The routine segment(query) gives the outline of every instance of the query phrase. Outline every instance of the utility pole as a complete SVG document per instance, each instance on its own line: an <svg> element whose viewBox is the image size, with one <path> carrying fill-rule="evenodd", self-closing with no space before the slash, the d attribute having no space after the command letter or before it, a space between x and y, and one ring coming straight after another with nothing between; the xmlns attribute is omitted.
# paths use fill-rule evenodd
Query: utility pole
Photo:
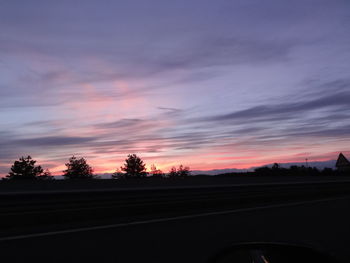
<svg viewBox="0 0 350 263"><path fill-rule="evenodd" d="M305 159L306 163L306 168L308 168L308 159L307 158Z"/></svg>

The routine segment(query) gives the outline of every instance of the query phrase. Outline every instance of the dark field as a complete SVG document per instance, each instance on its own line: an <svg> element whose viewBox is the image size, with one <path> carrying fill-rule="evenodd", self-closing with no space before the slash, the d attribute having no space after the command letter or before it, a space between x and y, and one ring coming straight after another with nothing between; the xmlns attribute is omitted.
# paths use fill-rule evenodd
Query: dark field
<svg viewBox="0 0 350 263"><path fill-rule="evenodd" d="M119 180L106 179L92 180L66 180L44 181L0 181L0 193L15 192L40 191L92 190L115 189L137 188L158 187L181 187L206 186L219 185L242 184L287 183L333 181L350 181L350 176L266 176L245 176L240 176L223 177L205 176L192 176L185 178L150 178Z"/></svg>

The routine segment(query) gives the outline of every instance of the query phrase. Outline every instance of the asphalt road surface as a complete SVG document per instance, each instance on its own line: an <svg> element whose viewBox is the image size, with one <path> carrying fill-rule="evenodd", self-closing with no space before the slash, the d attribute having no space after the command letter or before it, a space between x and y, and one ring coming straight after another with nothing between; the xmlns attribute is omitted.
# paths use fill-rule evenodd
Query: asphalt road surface
<svg viewBox="0 0 350 263"><path fill-rule="evenodd" d="M350 209L349 186L345 183L336 184L312 184L261 186L246 188L239 186L190 189L140 192L131 190L122 194L114 192L101 194L75 195L72 207L67 210L67 200L72 200L72 195L61 195L45 196L46 203L38 200L38 195L28 195L26 205L20 206L24 201L8 196L2 204L0 217L2 225L0 244L1 262L207 262L209 257L225 247L241 242L279 242L303 245L314 248L330 254L341 262L350 262ZM98 201L89 208L85 205L92 200ZM52 215L65 220L64 222L54 221ZM52 207L51 216L48 207ZM74 219L67 221L70 216ZM32 220L37 222L28 224Z"/></svg>

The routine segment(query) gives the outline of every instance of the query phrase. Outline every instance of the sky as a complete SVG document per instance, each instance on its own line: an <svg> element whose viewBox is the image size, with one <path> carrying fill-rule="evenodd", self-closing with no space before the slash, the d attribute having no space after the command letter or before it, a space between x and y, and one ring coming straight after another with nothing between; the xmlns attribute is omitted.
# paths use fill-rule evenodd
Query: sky
<svg viewBox="0 0 350 263"><path fill-rule="evenodd" d="M253 167L275 162L303 162L307 157L311 162L335 159L340 151L350 155L350 2L346 0L297 0L293 1L269 0L138 0L80 0L40 1L0 0L0 174L5 176L14 160L30 154L39 164L57 174L61 174L70 156L84 157L97 173L112 172L121 165L128 154L135 153L145 160L148 168L153 164L167 172L172 165L184 164L195 170Z"/></svg>

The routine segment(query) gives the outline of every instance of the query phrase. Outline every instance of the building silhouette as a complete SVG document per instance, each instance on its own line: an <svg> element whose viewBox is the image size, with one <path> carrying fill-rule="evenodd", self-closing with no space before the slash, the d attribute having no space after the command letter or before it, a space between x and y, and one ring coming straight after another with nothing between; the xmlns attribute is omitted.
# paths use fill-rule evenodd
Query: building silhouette
<svg viewBox="0 0 350 263"><path fill-rule="evenodd" d="M345 156L341 153L340 153L337 160L336 165L337 169L339 170L337 171L350 171L350 163Z"/></svg>

